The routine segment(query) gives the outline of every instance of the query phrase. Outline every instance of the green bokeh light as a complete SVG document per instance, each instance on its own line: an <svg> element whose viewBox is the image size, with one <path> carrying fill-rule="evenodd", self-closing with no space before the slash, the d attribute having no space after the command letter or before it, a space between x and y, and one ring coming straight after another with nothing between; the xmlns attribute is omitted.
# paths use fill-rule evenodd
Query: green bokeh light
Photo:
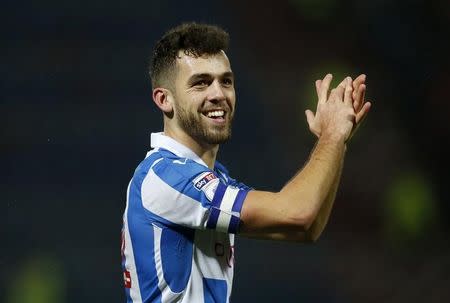
<svg viewBox="0 0 450 303"><path fill-rule="evenodd" d="M436 202L434 198L431 186L423 176L417 173L409 173L402 175L394 180L387 192L385 211L385 228L387 238L391 240L395 244L399 244L417 241L426 236L436 223L437 219L437 215Z"/></svg>
<svg viewBox="0 0 450 303"><path fill-rule="evenodd" d="M56 259L49 257L35 256L25 262L13 273L11 273L12 278L10 286L8 290L7 303L60 303L65 301L65 279L61 264Z"/></svg>

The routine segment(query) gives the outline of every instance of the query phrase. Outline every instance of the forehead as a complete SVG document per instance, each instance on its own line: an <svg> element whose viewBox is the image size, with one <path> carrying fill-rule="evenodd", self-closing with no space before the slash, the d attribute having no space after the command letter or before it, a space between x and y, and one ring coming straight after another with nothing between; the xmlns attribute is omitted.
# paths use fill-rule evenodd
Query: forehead
<svg viewBox="0 0 450 303"><path fill-rule="evenodd" d="M231 72L231 66L228 58L225 53L222 51L216 54L210 55L204 55L200 57L195 57L188 55L181 51L180 51L178 55L177 61L177 65L180 78L184 79L196 74L203 74L220 75L227 72Z"/></svg>

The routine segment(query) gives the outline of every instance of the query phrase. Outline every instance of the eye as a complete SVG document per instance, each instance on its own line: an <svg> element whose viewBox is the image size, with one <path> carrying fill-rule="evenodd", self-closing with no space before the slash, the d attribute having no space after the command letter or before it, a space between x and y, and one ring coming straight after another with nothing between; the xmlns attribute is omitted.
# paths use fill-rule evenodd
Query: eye
<svg viewBox="0 0 450 303"><path fill-rule="evenodd" d="M233 79L229 78L224 78L222 81L222 82L225 86L229 86L233 85Z"/></svg>
<svg viewBox="0 0 450 303"><path fill-rule="evenodd" d="M194 84L195 87L204 87L209 85L209 83L205 80L198 80L200 81L196 81Z"/></svg>

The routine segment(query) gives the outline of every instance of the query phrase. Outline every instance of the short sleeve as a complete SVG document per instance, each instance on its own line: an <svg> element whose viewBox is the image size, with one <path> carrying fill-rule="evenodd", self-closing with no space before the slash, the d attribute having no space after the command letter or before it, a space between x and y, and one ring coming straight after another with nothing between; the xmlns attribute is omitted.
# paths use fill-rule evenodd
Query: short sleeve
<svg viewBox="0 0 450 303"><path fill-rule="evenodd" d="M244 200L248 192L247 190L241 189L230 185L226 185L220 182L216 186L212 204L211 211L207 223L208 228L230 233L237 233L240 221L240 214Z"/></svg>
<svg viewBox="0 0 450 303"><path fill-rule="evenodd" d="M151 168L142 183L141 193L143 206L150 214L152 218L164 223L174 224L199 229L206 228L228 233L237 233L239 225L241 208L248 190L225 184L218 177L216 173L197 163L187 159L177 160L163 159Z"/></svg>

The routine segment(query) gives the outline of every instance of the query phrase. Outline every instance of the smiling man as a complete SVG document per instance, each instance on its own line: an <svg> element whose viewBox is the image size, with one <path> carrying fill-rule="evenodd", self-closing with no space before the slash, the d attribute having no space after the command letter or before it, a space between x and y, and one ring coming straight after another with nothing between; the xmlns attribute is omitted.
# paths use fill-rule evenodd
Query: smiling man
<svg viewBox="0 0 450 303"><path fill-rule="evenodd" d="M230 177L227 169L216 160L219 145L230 138L236 99L233 74L227 54L228 34L218 27L204 24L188 23L169 30L156 44L151 66L151 74L154 102L163 114L164 132L151 134L151 150L135 171L127 191L127 203L123 218L122 245L122 262L127 302L177 302L222 303L229 302L233 277L234 235L238 233L244 236L278 240L314 242L324 229L329 217L340 178L347 141L369 111L370 103L364 101L365 76L361 75L353 81L348 77L329 93L331 74L316 82L318 104L316 112L307 111L306 116L310 129L318 138L310 158L302 169L278 193L254 190Z"/></svg>

